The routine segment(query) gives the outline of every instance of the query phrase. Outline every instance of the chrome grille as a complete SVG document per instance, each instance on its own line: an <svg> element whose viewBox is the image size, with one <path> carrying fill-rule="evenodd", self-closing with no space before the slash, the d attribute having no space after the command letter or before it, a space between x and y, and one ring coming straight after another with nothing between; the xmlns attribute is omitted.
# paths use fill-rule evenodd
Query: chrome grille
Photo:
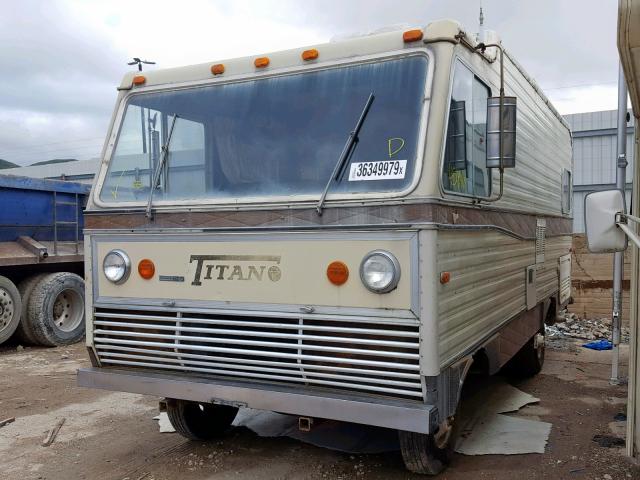
<svg viewBox="0 0 640 480"><path fill-rule="evenodd" d="M298 384L380 394L397 397L423 398L419 370L419 328L417 320L394 320L357 317L307 315L303 316L263 313L259 317L249 312L212 312L200 310L137 310L111 308L94 309L94 342L100 362L105 365L145 368L184 372L208 376L225 376L248 380Z"/></svg>

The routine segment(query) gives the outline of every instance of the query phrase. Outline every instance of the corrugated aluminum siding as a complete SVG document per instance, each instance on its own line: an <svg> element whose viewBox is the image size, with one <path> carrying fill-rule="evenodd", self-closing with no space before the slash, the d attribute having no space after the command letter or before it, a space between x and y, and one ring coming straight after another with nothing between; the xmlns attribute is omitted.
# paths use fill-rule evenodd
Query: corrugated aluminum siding
<svg viewBox="0 0 640 480"><path fill-rule="evenodd" d="M596 131L593 136L574 138L574 186L585 185L615 184L616 179L616 150L617 140L615 135L595 135ZM631 183L633 176L633 134L627 134L627 152L629 164L626 173L626 182Z"/></svg>
<svg viewBox="0 0 640 480"><path fill-rule="evenodd" d="M559 257L569 253L572 245L572 236L563 236L561 237L551 237L546 239L545 260L542 265L538 265L536 283L537 296L538 301L547 298L559 290Z"/></svg>
<svg viewBox="0 0 640 480"><path fill-rule="evenodd" d="M514 95L518 98L517 139L516 151L517 161L516 168L505 170L505 189L503 199L498 203L502 206L518 210L555 215L561 215L561 185L563 168L571 170L571 152L570 133L537 92L526 77L509 61L505 61L505 81L508 95ZM493 187L494 191L499 191L497 172L494 176Z"/></svg>
<svg viewBox="0 0 640 480"><path fill-rule="evenodd" d="M437 255L438 271L447 271L451 273L450 283L438 286L438 310L439 356L441 366L446 366L459 355L474 346L505 322L526 309L525 286L526 267L535 264L535 242L531 240L521 240L499 232L477 231L473 232L451 231L439 231L437 243ZM571 245L571 236L546 238L545 262L537 267L537 296L539 301L558 291L558 257L569 252Z"/></svg>
<svg viewBox="0 0 640 480"><path fill-rule="evenodd" d="M573 178L574 191L573 228L574 233L584 233L584 214L583 210L584 196L589 192L613 187L615 183L616 169L616 149L617 141L615 131L617 124L617 110L573 114L564 116L574 135L573 142L573 161L574 165ZM634 150L633 133L627 133L627 158L629 162L626 173L626 183L631 183L633 174L634 156ZM632 115L627 127L633 127L634 120ZM627 201L630 201L630 190L627 194Z"/></svg>

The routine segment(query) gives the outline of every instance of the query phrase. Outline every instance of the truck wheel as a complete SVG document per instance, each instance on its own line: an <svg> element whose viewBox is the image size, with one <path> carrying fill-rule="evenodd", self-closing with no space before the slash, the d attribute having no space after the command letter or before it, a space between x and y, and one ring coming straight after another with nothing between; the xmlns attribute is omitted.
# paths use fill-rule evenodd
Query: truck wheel
<svg viewBox="0 0 640 480"><path fill-rule="evenodd" d="M235 418L238 411L237 407L196 402L174 399L167 399L167 414L172 425L177 432L184 437L193 440L206 441L218 437L227 431Z"/></svg>
<svg viewBox="0 0 640 480"><path fill-rule="evenodd" d="M544 363L545 353L544 330L543 330L531 338L509 362L507 372L518 377L525 378L531 377L539 373L542 369Z"/></svg>
<svg viewBox="0 0 640 480"><path fill-rule="evenodd" d="M449 462L449 449L446 445L442 446L438 446L435 435L403 431L399 431L399 437L401 453L406 467L409 471L420 474L432 475L436 475L445 469Z"/></svg>
<svg viewBox="0 0 640 480"><path fill-rule="evenodd" d="M23 343L34 345L36 342L32 335L32 329L29 322L28 311L27 313L30 295L35 286L46 274L37 274L23 279L17 286L22 299L22 312L19 324L15 332L15 336Z"/></svg>
<svg viewBox="0 0 640 480"><path fill-rule="evenodd" d="M22 310L22 304L20 294L13 282L6 277L0 276L0 344L6 341L12 336L19 324Z"/></svg>
<svg viewBox="0 0 640 480"><path fill-rule="evenodd" d="M36 284L29 297L27 310L28 324L31 328L31 335L37 344L47 346L70 345L83 339L85 331L85 320L84 281L78 275L67 272L61 272L44 275Z"/></svg>

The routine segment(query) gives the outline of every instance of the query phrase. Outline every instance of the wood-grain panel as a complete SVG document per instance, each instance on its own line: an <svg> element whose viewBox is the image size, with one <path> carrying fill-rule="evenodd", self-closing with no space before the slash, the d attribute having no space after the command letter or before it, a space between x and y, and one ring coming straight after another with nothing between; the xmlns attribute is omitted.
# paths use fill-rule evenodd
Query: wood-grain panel
<svg viewBox="0 0 640 480"><path fill-rule="evenodd" d="M243 210L239 211L157 212L151 221L141 212L114 213L108 212L86 212L85 225L87 229L105 230L120 229L140 230L162 228L201 228L234 229L273 227L277 228L335 226L355 227L365 225L386 225L414 223L433 223L445 225L472 226L485 225L503 228L525 238L535 238L537 215L426 203L422 204L384 206L345 207L327 208L320 217L314 209ZM547 217L547 236L570 234L572 229L572 219L560 217Z"/></svg>

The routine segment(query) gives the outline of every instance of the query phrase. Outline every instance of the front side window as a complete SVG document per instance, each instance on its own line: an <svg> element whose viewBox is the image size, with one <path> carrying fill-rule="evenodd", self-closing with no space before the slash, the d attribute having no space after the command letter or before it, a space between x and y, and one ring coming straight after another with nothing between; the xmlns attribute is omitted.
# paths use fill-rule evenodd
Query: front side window
<svg viewBox="0 0 640 480"><path fill-rule="evenodd" d="M152 174L157 167L162 155L162 146L168 144L166 166L159 179L159 187L169 199L175 192L189 191L198 196L205 192L204 124L176 117L175 121L158 110L134 105L129 105L121 130L116 151L112 159L115 168L110 168L110 174L102 190L101 200L110 201L134 200L147 201ZM173 131L169 142L167 142L171 123L173 123Z"/></svg>
<svg viewBox="0 0 640 480"><path fill-rule="evenodd" d="M404 58L232 83L133 95L128 101L117 141L100 194L103 202L143 202L148 198L152 175L166 150L168 155L153 197L154 203L160 201L203 199L237 199L260 196L320 195L370 95L375 96L347 162L330 189L330 194L356 194L366 192L397 192L405 190L412 182L415 169L428 60L421 55Z"/></svg>
<svg viewBox="0 0 640 480"><path fill-rule="evenodd" d="M478 197L489 197L491 192L491 181L490 170L486 168L486 135L487 103L490 91L465 65L457 61L454 70L452 91L450 103L442 177L442 181L445 191Z"/></svg>

